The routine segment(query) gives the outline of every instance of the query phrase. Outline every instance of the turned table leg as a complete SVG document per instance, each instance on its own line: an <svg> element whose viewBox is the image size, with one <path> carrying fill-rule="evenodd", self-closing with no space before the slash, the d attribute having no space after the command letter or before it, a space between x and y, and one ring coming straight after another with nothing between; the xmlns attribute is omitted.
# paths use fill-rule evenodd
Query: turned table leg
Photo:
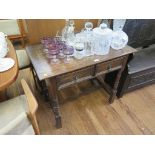
<svg viewBox="0 0 155 155"><path fill-rule="evenodd" d="M55 116L56 126L57 128L61 128L62 126L61 120L61 116L59 104L57 93L56 78L51 78L50 81L50 86L49 90L51 94L52 98L52 105L51 103L53 111Z"/></svg>
<svg viewBox="0 0 155 155"><path fill-rule="evenodd" d="M36 89L38 89L36 78L37 78L36 75L35 71L32 64L31 65L31 71L33 76L34 82Z"/></svg>
<svg viewBox="0 0 155 155"><path fill-rule="evenodd" d="M112 90L112 94L111 94L109 99L109 103L112 103L114 100L116 96L118 86L121 76L122 73L125 68L127 61L128 57L127 55L124 59L124 61L120 70L118 71L114 85Z"/></svg>
<svg viewBox="0 0 155 155"><path fill-rule="evenodd" d="M118 86L121 75L121 74L123 70L121 68L117 74L115 82L112 90L112 94L111 94L109 99L109 103L112 103L114 100L116 96Z"/></svg>
<svg viewBox="0 0 155 155"><path fill-rule="evenodd" d="M37 76L33 67L31 65L31 69L34 81L36 89L41 91L39 92L42 94L43 94L44 97L46 101L49 101L49 96L48 89L46 83L46 82L47 81L43 80L40 81Z"/></svg>

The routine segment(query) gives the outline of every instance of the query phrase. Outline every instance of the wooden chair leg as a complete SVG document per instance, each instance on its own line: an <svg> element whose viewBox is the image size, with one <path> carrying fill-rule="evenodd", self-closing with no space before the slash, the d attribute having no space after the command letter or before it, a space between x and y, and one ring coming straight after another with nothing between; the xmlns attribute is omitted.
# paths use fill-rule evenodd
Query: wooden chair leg
<svg viewBox="0 0 155 155"><path fill-rule="evenodd" d="M0 91L0 102L7 100L7 94L6 90L2 90L4 91Z"/></svg>
<svg viewBox="0 0 155 155"><path fill-rule="evenodd" d="M24 38L21 38L22 47L24 48L25 46L25 42Z"/></svg>
<svg viewBox="0 0 155 155"><path fill-rule="evenodd" d="M34 131L36 135L40 135L40 132L37 120L35 115L33 115L27 114L28 119L31 121Z"/></svg>

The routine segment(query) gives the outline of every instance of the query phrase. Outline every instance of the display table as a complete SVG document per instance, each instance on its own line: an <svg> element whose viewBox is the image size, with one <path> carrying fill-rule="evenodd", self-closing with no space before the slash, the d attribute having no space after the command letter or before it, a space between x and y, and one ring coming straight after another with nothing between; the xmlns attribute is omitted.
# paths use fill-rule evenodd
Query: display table
<svg viewBox="0 0 155 155"><path fill-rule="evenodd" d="M50 94L48 95L52 97L52 108L55 115L56 125L57 129L61 127L61 119L59 103L57 95L58 91L59 90L67 87L71 85L76 84L83 81L96 78L105 74L111 72L118 70L116 78L114 84L112 88L105 83L103 81L102 83L104 87L109 93L110 94L109 103L113 102L116 95L117 91L118 84L121 76L122 71L123 71L127 61L129 55L136 51L134 48L127 46L123 49L118 51L111 49L109 53L109 54L102 56L92 56L86 57L80 60L74 59L73 60L73 61L69 63L65 63L62 61L58 64L50 64L50 61L46 57L42 50L42 46L38 44L38 45L27 46L26 48L28 56L29 56L33 67L36 74L44 91L45 95ZM46 86L47 82L52 87L48 88L48 93L47 91Z"/></svg>

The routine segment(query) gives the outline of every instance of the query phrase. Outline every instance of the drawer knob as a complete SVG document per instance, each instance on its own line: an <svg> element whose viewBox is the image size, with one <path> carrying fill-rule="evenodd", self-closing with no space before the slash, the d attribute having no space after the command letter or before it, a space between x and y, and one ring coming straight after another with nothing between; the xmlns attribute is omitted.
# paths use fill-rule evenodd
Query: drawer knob
<svg viewBox="0 0 155 155"><path fill-rule="evenodd" d="M76 76L75 74L75 80L79 79L78 78L77 74Z"/></svg>

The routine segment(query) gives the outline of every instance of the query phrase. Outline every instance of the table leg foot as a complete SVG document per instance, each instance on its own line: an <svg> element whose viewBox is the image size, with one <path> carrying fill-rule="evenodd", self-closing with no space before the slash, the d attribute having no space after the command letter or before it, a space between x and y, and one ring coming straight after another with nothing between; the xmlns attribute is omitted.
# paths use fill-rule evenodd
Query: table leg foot
<svg viewBox="0 0 155 155"><path fill-rule="evenodd" d="M122 67L118 72L116 76L116 79L113 87L112 94L111 94L109 99L109 103L112 103L114 100L116 96L117 92L118 85L121 77L121 75L125 67L128 57L128 55L124 60Z"/></svg>
<svg viewBox="0 0 155 155"><path fill-rule="evenodd" d="M56 123L56 127L57 129L62 128L61 116L56 117L58 116L55 117Z"/></svg>
<svg viewBox="0 0 155 155"><path fill-rule="evenodd" d="M61 128L62 127L61 118L60 109L59 105L57 101L54 101L52 104L53 108L52 108L55 116L56 128Z"/></svg>
<svg viewBox="0 0 155 155"><path fill-rule="evenodd" d="M109 101L110 104L113 103L116 96L116 92L118 91L113 91L112 95L110 96Z"/></svg>
<svg viewBox="0 0 155 155"><path fill-rule="evenodd" d="M51 83L49 83L50 88L49 86L49 91L51 95L51 99L50 97L52 108L54 113L56 125L56 128L61 128L62 127L61 116L59 102L57 94L57 90L56 79L54 78L52 78L48 81L48 80L46 81Z"/></svg>

